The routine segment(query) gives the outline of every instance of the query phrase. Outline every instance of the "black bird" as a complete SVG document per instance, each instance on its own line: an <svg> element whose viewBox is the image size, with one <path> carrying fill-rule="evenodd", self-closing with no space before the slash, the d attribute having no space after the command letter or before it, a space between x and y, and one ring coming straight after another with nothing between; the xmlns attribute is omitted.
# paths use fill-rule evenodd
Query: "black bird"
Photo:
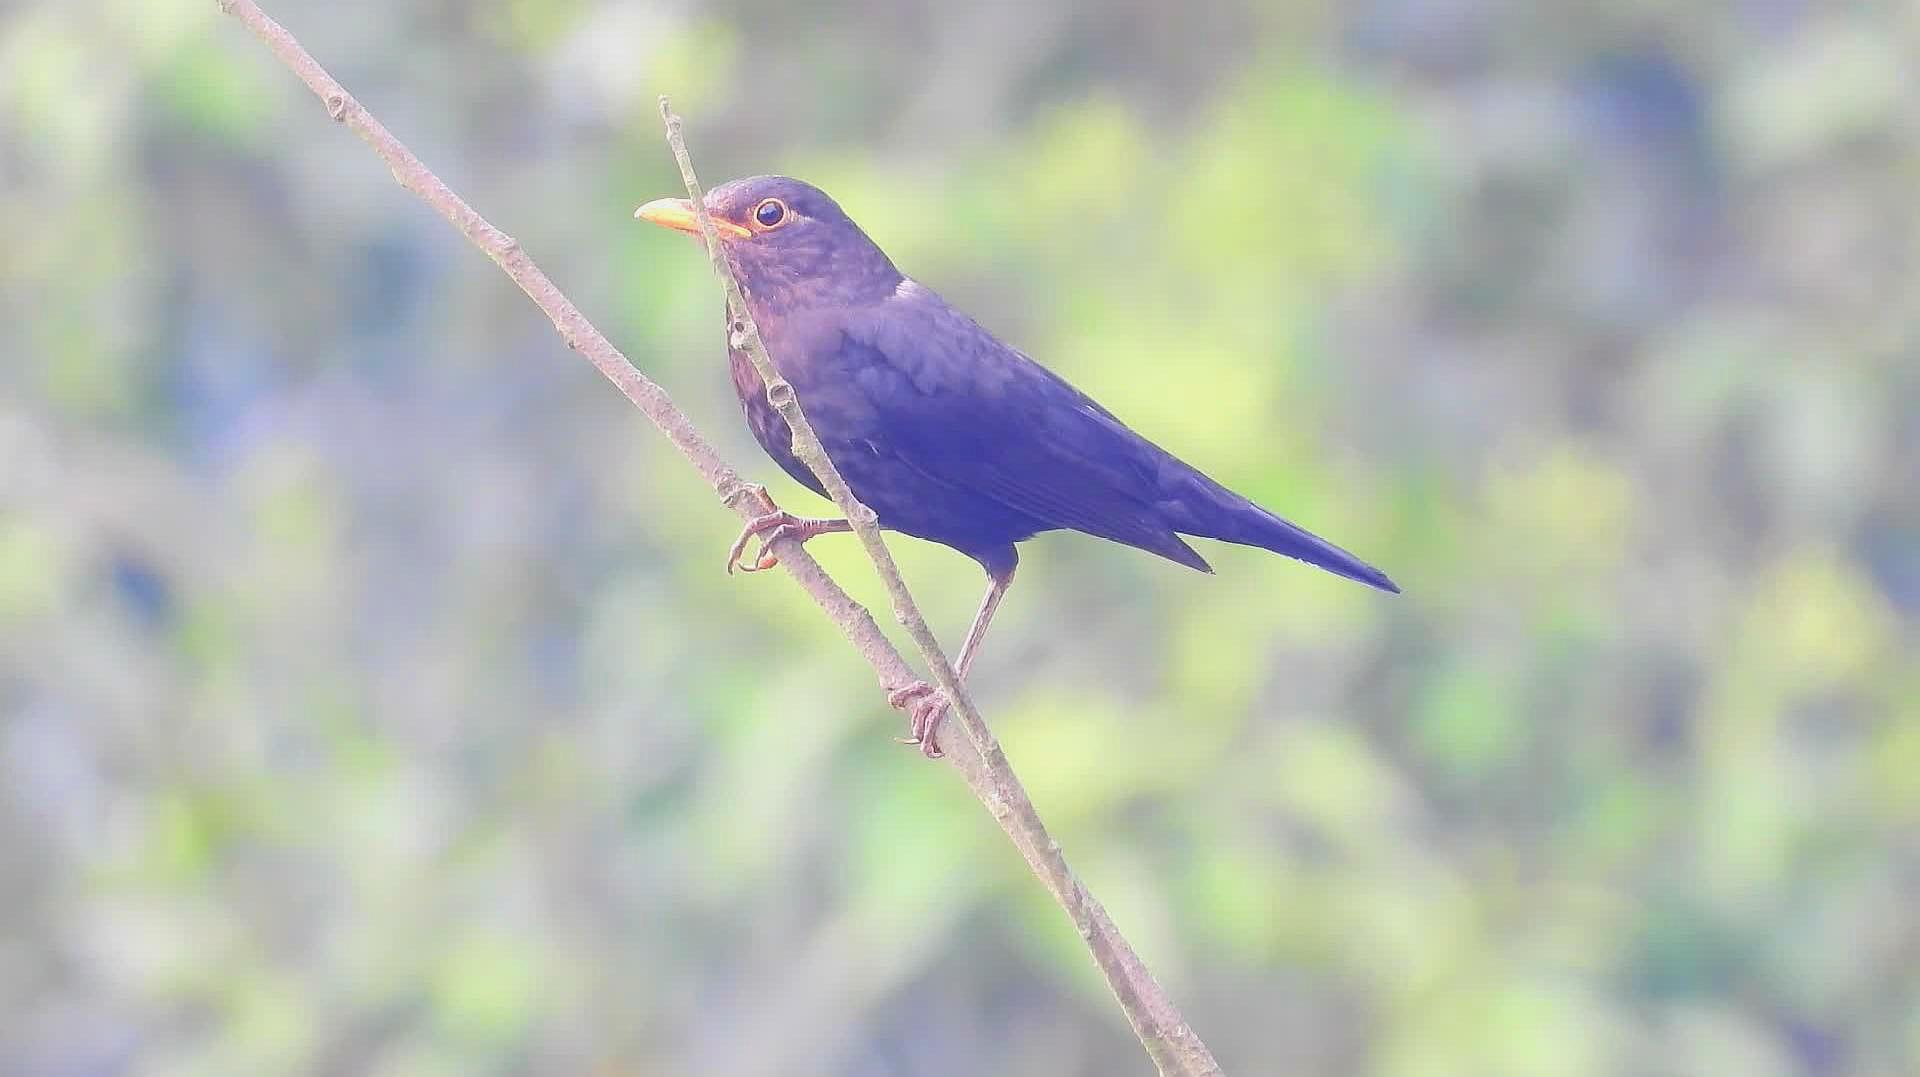
<svg viewBox="0 0 1920 1077"><path fill-rule="evenodd" d="M1136 547L1202 571L1213 570L1180 536L1198 536L1269 549L1385 591L1400 590L1382 571L1229 490L1131 430L1103 407L900 271L828 195L787 176L761 176L731 181L707 191L704 202L775 366L791 384L831 458L856 494L886 528L948 545L981 563L990 586L957 656L956 670L964 678L1018 563L1015 544L1047 530L1075 530ZM790 432L744 352L730 349L732 379L756 441L790 476L825 496L820 482L791 451ZM777 510L748 524L728 555L730 572L751 538L760 536L763 548L747 572L774 566L769 543L852 529L846 520L804 519ZM912 739L929 756L939 755L936 730L945 708L940 693L923 683L890 694L890 704L910 711ZM700 236L694 206L686 199L660 199L638 208L639 219Z"/></svg>

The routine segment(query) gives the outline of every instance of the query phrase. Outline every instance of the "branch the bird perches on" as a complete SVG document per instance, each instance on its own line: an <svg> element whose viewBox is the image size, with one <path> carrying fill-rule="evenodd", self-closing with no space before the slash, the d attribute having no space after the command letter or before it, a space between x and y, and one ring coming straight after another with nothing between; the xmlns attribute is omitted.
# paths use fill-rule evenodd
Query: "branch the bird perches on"
<svg viewBox="0 0 1920 1077"><path fill-rule="evenodd" d="M703 228L743 340L768 387L769 398L795 430L795 450L818 475L855 528L888 590L896 616L908 631L950 703L964 738L949 738L947 757L1073 922L1132 1027L1162 1075L1194 1077L1221 1073L1219 1065L1095 898L1072 872L991 732L959 682L952 665L916 609L870 513L858 504L815 438L792 391L773 368L726 265L714 249L715 238L702 208ZM746 522L773 510L762 489L743 481L657 384L641 374L573 305L515 241L470 207L353 97L288 32L250 0L217 0L218 6L248 27L322 102L329 117L358 135L388 165L399 184L429 204L493 260L550 319L568 347L581 353L662 431L729 508ZM865 608L848 596L797 542L781 541L777 559L873 668L882 688L891 692L917 683L913 673ZM702 206L699 188L681 132L681 123L663 96L660 103L668 137L694 205Z"/></svg>

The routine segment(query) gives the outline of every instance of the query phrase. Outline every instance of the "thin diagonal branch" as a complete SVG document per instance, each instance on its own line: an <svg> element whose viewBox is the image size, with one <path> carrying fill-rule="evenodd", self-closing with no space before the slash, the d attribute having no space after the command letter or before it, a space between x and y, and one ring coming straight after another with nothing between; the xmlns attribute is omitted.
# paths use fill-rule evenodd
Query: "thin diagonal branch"
<svg viewBox="0 0 1920 1077"><path fill-rule="evenodd" d="M966 734L966 741L948 746L948 757L1074 922L1142 1042L1164 1075L1216 1075L1220 1069L1097 901L1074 876L990 732L959 685L951 665L916 610L880 538L872 514L856 502L821 450L791 392L773 369L724 263L716 262L747 344L770 387L770 397L797 433L804 429L817 459L808 459L855 525L888 586L896 613L922 650ZM665 434L730 508L745 521L773 509L763 489L743 481L657 384L643 376L574 306L511 237L499 230L459 197L321 67L287 31L250 0L217 0L220 8L242 22L321 99L329 116L365 141L388 166L399 183L434 208L484 252L546 313L568 347L580 352ZM865 608L849 597L798 544L787 542L778 552L781 566L803 587L872 667L884 690L899 689L915 681L910 669ZM679 123L662 100L662 110L692 198L700 206L699 190L679 134ZM701 214L711 248L714 238L702 207Z"/></svg>

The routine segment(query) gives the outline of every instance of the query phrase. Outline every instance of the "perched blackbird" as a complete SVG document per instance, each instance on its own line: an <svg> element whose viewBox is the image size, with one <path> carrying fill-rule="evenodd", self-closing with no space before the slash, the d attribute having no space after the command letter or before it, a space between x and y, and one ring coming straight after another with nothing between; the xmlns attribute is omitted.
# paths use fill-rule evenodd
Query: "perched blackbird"
<svg viewBox="0 0 1920 1077"><path fill-rule="evenodd" d="M1180 536L1198 536L1269 549L1385 591L1399 591L1383 572L1226 488L1131 430L1096 402L905 275L823 191L790 177L766 176L735 180L709 190L704 201L774 364L791 384L825 448L856 494L886 528L948 545L981 563L990 586L960 650L956 668L964 678L1018 562L1015 544L1044 531L1071 529L1139 548L1202 571L1212 569ZM731 377L756 441L790 476L825 496L820 482L792 452L788 425L771 404L746 354L732 350ZM803 519L778 510L749 523L728 555L730 572L752 537L762 538L761 553L745 570L771 568L770 542L852 529L846 520ZM939 755L936 730L946 707L938 690L918 684L891 694L889 703L910 713L912 738L928 756ZM691 201L663 198L639 207L637 218L700 236Z"/></svg>

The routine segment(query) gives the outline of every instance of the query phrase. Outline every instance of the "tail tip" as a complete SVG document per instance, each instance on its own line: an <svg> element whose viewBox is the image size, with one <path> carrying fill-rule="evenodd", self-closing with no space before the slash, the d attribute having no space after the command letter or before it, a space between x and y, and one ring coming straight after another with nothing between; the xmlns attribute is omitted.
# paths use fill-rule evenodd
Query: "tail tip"
<svg viewBox="0 0 1920 1077"><path fill-rule="evenodd" d="M1345 564L1328 564L1324 562L1315 562L1320 567L1328 569L1335 574L1364 584L1387 593L1400 594L1402 589L1381 570L1357 559L1352 559Z"/></svg>

